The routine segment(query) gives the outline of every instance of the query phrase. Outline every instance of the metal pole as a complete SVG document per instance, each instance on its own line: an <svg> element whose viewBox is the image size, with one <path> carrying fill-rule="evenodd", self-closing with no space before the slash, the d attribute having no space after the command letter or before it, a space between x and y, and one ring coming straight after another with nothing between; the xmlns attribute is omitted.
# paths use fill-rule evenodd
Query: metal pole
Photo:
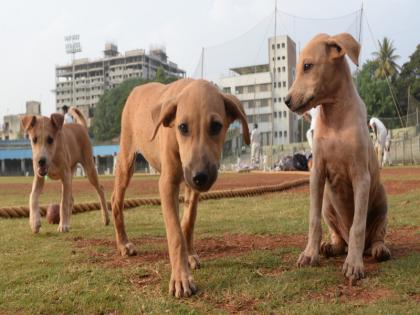
<svg viewBox="0 0 420 315"><path fill-rule="evenodd" d="M408 86L408 90L407 101L407 109L406 122L406 126L407 128L408 124L409 108L410 94L410 86Z"/></svg>
<svg viewBox="0 0 420 315"><path fill-rule="evenodd" d="M273 163L273 147L274 125L274 100L276 95L275 91L276 91L276 72L277 50L277 0L275 0L275 7L274 28L274 56L273 83L273 98L271 104L271 113L270 117L271 127L271 133L269 137L269 156L267 159L269 163L269 169L271 170Z"/></svg>
<svg viewBox="0 0 420 315"><path fill-rule="evenodd" d="M74 101L75 87L75 54L73 51L72 56L72 95L71 106L73 106L75 105Z"/></svg>
<svg viewBox="0 0 420 315"><path fill-rule="evenodd" d="M201 79L204 79L204 47L202 47L202 53L201 68Z"/></svg>

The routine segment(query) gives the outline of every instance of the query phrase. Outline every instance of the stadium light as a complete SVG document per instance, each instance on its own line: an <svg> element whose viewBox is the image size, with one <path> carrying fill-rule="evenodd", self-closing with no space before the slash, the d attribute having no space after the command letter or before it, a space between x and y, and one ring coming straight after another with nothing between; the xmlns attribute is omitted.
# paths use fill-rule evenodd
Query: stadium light
<svg viewBox="0 0 420 315"><path fill-rule="evenodd" d="M65 49L66 53L71 55L72 57L72 89L71 104L69 105L75 105L74 94L75 96L75 54L81 52L82 50L80 42L80 35L76 34L72 34L74 35L69 35L64 37L65 43Z"/></svg>

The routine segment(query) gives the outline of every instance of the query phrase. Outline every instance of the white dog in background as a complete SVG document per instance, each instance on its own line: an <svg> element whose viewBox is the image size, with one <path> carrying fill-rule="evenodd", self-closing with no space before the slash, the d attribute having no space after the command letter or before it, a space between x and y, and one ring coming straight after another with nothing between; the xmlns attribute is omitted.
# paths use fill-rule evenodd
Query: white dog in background
<svg viewBox="0 0 420 315"><path fill-rule="evenodd" d="M388 132L385 126L382 121L375 117L372 117L369 122L369 125L375 135L376 140L375 145L375 151L377 155L379 166L382 167L384 166L386 160L388 159L390 160L389 152L390 146L390 139L388 136ZM386 145L388 141L388 146Z"/></svg>

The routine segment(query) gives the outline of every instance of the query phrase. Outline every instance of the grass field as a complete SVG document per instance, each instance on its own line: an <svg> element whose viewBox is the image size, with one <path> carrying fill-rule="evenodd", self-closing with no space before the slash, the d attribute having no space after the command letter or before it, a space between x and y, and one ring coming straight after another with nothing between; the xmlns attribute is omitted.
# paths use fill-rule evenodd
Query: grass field
<svg viewBox="0 0 420 315"><path fill-rule="evenodd" d="M149 206L126 211L126 224L129 235L139 251L139 256L128 258L119 257L115 249L113 226L102 227L99 211L71 216L71 233L61 234L56 232L57 225L49 225L43 220L40 234L32 235L27 219L0 219L0 314L36 313L41 314L131 314L152 313L156 314L259 313L304 314L420 314L420 168L393 168L384 171L383 176L389 196L389 233L387 239L395 258L380 265L365 257L366 278L351 288L340 273L344 258L322 259L320 267L297 269L294 263L305 244L307 230L308 188L299 188L291 191L248 198L213 200L200 203L196 229L197 250L202 262L202 268L192 272L199 290L193 298L177 300L167 294L170 271L164 227L160 208ZM27 204L31 180L27 178L0 178L0 194L2 206ZM134 197L147 188L146 195L156 195L156 178L136 176L128 195ZM76 202L97 200L92 188L86 189L85 179L79 179L74 182ZM229 187L226 183L242 185L252 178L232 174L222 176L218 188ZM41 204L59 200L58 184L48 183ZM257 173L253 183L271 181ZM112 185L112 178L101 178L108 191Z"/></svg>

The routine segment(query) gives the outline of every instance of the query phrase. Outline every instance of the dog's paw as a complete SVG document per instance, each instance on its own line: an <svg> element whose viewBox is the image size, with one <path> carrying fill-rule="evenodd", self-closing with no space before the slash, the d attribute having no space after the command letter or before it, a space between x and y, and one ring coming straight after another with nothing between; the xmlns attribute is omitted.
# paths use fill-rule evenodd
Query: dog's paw
<svg viewBox="0 0 420 315"><path fill-rule="evenodd" d="M60 223L57 229L58 232L63 232L61 233L68 232L69 232L70 227L68 226L70 225L62 224Z"/></svg>
<svg viewBox="0 0 420 315"><path fill-rule="evenodd" d="M330 242L322 242L321 245L320 251L321 255L322 255L327 258L332 257L334 257L342 255L345 253L345 246L344 246L340 244L334 244Z"/></svg>
<svg viewBox="0 0 420 315"><path fill-rule="evenodd" d="M137 255L137 252L134 246L131 242L129 242L127 243L118 245L118 249L119 249L121 255L124 256L133 256Z"/></svg>
<svg viewBox="0 0 420 315"><path fill-rule="evenodd" d="M170 281L169 286L169 294L176 297L177 298L185 297L189 297L197 292L197 289L192 276L189 272L180 272L176 273L172 272Z"/></svg>
<svg viewBox="0 0 420 315"><path fill-rule="evenodd" d="M103 222L105 226L108 226L110 222L110 219L108 213L107 215L104 215L103 218Z"/></svg>
<svg viewBox="0 0 420 315"><path fill-rule="evenodd" d="M348 255L343 266L342 271L346 278L349 279L351 285L355 285L356 281L362 279L364 276L364 271L363 260L361 259L352 258Z"/></svg>
<svg viewBox="0 0 420 315"><path fill-rule="evenodd" d="M198 255L197 254L193 254L188 256L188 263L190 268L194 270L197 269L199 269L201 267L201 263Z"/></svg>
<svg viewBox="0 0 420 315"><path fill-rule="evenodd" d="M39 233L40 227L41 227L41 223L40 220L33 220L31 221L30 222L30 226L33 233Z"/></svg>
<svg viewBox="0 0 420 315"><path fill-rule="evenodd" d="M385 261L390 259L391 258L391 254L390 250L386 247L384 243L381 242L374 245L372 247L371 253L374 258L378 261Z"/></svg>
<svg viewBox="0 0 420 315"><path fill-rule="evenodd" d="M298 267L311 266L318 266L319 264L319 255L307 255L304 250L304 252L301 253L297 261L297 265Z"/></svg>

